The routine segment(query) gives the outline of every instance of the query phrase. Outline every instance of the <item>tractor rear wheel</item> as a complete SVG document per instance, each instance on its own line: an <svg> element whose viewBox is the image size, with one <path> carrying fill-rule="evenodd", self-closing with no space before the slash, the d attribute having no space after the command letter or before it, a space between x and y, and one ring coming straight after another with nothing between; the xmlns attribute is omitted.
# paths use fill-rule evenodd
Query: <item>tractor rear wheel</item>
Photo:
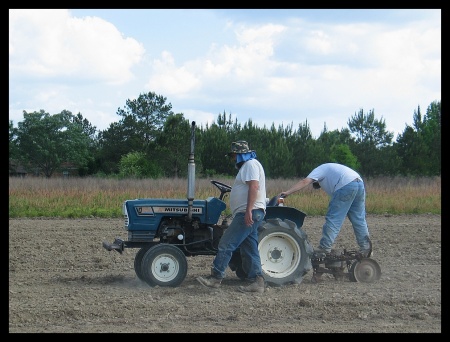
<svg viewBox="0 0 450 342"><path fill-rule="evenodd" d="M261 224L259 235L259 241L258 248L260 253L263 275L266 283L277 286L289 284L300 284L304 276L312 267L310 257L313 251L312 246L308 242L306 233L299 228L294 222L287 219L283 220L277 218L272 219L268 219Z"/></svg>

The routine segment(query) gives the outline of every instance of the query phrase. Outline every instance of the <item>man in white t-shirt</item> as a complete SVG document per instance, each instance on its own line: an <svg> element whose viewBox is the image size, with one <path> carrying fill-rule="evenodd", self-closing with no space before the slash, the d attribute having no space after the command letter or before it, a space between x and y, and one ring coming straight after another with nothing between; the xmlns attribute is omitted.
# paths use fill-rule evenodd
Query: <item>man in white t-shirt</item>
<svg viewBox="0 0 450 342"><path fill-rule="evenodd" d="M330 196L330 200L325 219L322 231L322 236L319 243L319 248L315 250L317 252L330 253L333 244L339 233L345 218L348 217L352 225L358 246L361 253L366 256L370 256L371 246L366 218L365 203L366 194L363 180L357 172L347 166L336 163L325 163L312 170L308 176L294 185L288 190L281 193L280 197L286 197L293 193L302 189L312 183L315 188L321 188Z"/></svg>
<svg viewBox="0 0 450 342"><path fill-rule="evenodd" d="M234 159L238 172L230 194L230 207L233 218L231 223L222 236L218 246L218 251L213 261L210 275L206 277L198 277L197 281L207 287L218 288L226 274L225 271L228 266L234 252L239 248L242 261L247 277L251 284L247 286L240 286L239 291L244 292L252 292L263 293L265 289L265 284L262 272L261 261L258 246L258 229L265 215L266 203L265 173L261 164L256 158L256 152L249 149L247 141L241 141L231 143L231 152L226 155Z"/></svg>

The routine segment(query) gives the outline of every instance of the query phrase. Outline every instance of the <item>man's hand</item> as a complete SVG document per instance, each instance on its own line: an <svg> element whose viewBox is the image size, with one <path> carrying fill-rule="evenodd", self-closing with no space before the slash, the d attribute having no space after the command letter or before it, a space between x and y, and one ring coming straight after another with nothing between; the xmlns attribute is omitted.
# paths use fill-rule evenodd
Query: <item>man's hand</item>
<svg viewBox="0 0 450 342"><path fill-rule="evenodd" d="M247 226L251 226L254 222L252 218L252 211L250 210L245 212L244 221Z"/></svg>

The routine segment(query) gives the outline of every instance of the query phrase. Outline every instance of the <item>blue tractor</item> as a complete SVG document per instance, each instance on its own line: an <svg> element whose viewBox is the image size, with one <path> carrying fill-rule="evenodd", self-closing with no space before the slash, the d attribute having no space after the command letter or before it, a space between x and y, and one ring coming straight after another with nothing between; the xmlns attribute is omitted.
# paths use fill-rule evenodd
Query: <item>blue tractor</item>
<svg viewBox="0 0 450 342"><path fill-rule="evenodd" d="M113 243L103 242L103 247L107 250L122 253L125 248L138 248L134 261L134 269L137 277L151 286L177 287L184 281L188 270L187 257L201 255L216 255L219 241L228 226L229 217L224 214L226 208L225 197L231 190L230 186L214 180L210 181L219 191L218 196L204 199L194 199L195 177L194 149L195 143L195 122L192 122L190 155L188 161L188 190L186 199L144 198L124 201L122 208L125 221L124 229L128 232L127 240L116 238ZM259 231L259 249L264 277L267 284L277 286L301 282L305 274L313 268L314 272L313 280L325 273L333 273L336 277L341 276L346 263L349 269L352 267L351 281L372 281L373 276L359 275L359 270L367 274L367 268L378 277L378 264L374 265L366 260L364 267L358 267L361 258L353 253L344 253L337 256L332 256L332 260L315 254L302 227L306 215L296 208L280 205L280 198L276 195L267 203L266 214ZM228 267L241 279L246 279L247 274L243 268L239 250L234 253ZM357 262L349 264L350 259ZM320 266L324 262L325 267Z"/></svg>

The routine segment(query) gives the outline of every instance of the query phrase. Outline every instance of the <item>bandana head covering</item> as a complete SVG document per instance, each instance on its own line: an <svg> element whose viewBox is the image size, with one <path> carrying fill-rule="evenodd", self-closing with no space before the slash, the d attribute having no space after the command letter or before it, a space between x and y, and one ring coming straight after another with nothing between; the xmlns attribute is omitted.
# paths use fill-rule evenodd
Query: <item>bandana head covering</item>
<svg viewBox="0 0 450 342"><path fill-rule="evenodd" d="M236 157L236 164L243 162L245 162L249 160L257 158L256 157L256 152L254 151L249 151L251 152L237 154Z"/></svg>

